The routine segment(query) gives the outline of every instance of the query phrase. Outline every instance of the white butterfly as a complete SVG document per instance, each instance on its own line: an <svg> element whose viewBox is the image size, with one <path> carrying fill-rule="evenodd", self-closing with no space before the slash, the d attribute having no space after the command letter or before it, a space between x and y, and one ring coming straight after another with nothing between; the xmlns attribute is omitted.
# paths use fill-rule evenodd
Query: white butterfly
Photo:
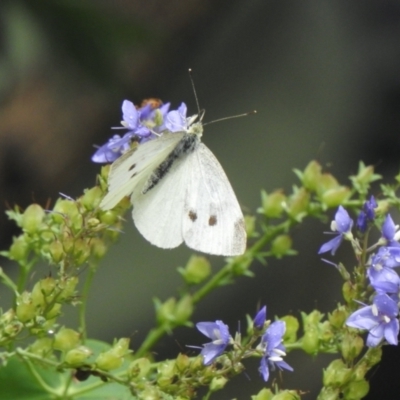
<svg viewBox="0 0 400 400"><path fill-rule="evenodd" d="M172 111L166 115L166 119L171 118L178 113L182 123L178 132L164 130L159 137L143 143L119 157L111 166L108 181L108 192L101 202L100 209L109 210L118 204L123 197L130 195L133 206L132 217L139 232L151 243L162 248L174 248L185 242L188 247L201 252L217 255L231 256L243 254L246 247L246 235L243 215L230 183L217 159L207 147L200 140L203 130L202 122L195 122L197 115L186 119L186 107L183 103L179 111Z"/></svg>

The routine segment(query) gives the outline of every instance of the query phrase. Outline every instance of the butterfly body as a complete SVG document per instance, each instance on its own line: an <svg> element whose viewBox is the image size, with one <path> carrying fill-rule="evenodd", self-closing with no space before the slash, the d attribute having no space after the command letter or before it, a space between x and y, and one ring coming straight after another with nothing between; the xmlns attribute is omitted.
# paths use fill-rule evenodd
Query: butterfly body
<svg viewBox="0 0 400 400"><path fill-rule="evenodd" d="M139 232L151 243L162 248L174 248L184 242L192 249L211 254L230 256L243 254L246 246L246 235L243 216L232 188L221 166L215 156L200 140L203 130L201 122L193 123L194 117L189 120L188 129L177 132L164 131L161 136L139 145L136 149L130 150L115 161L111 166L108 192L99 206L105 210L113 208L125 196L130 196L133 206L132 217Z"/></svg>

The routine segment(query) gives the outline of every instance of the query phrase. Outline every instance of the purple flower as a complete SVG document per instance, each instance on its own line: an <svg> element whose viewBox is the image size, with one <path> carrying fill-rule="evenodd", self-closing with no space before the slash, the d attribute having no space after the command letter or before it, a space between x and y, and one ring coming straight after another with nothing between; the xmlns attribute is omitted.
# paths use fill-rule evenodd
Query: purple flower
<svg viewBox="0 0 400 400"><path fill-rule="evenodd" d="M320 247L318 254L324 253L330 251L333 256L340 245L342 241L344 236L351 233L351 229L353 224L353 220L350 217L347 211L340 205L335 215L335 219L331 222L331 231L337 232L337 236L324 244Z"/></svg>
<svg viewBox="0 0 400 400"><path fill-rule="evenodd" d="M398 293L400 285L400 278L393 268L400 266L400 247L381 247L375 255L371 259L370 266L367 271L367 274L370 280L371 285L375 290L384 292L385 293Z"/></svg>
<svg viewBox="0 0 400 400"><path fill-rule="evenodd" d="M213 322L201 322L196 324L197 329L203 334L212 340L212 342L204 344L201 353L203 357L203 361L204 365L208 365L212 363L215 359L217 357L223 353L225 349L231 341L231 335L230 337L228 326L218 319L217 321Z"/></svg>
<svg viewBox="0 0 400 400"><path fill-rule="evenodd" d="M369 331L366 344L370 347L376 347L384 338L390 344L397 345L398 341L399 326L399 322L397 318L398 312L398 307L396 302L386 294L379 294L374 297L373 304L370 306L366 306L356 311L347 319L346 324L351 327Z"/></svg>
<svg viewBox="0 0 400 400"><path fill-rule="evenodd" d="M358 230L364 233L367 229L368 227L368 223L373 221L375 217L375 213L374 209L378 206L374 198L374 196L371 196L370 200L368 200L364 203L363 208L358 217L356 225L357 225Z"/></svg>
<svg viewBox="0 0 400 400"><path fill-rule="evenodd" d="M255 328L260 330L263 329L265 321L266 321L266 306L265 306L261 308L256 315L253 321Z"/></svg>
<svg viewBox="0 0 400 400"><path fill-rule="evenodd" d="M129 131L122 136L115 135L105 144L99 148L92 157L92 161L99 163L109 163L114 161L123 154L129 150L131 142L134 138L140 142L146 141L156 137L155 133L159 133L166 129L163 126L163 120L169 109L170 103L162 105L158 108L154 108L154 105L150 102L138 109L135 106L132 102L124 99L122 106L123 119L121 122L122 127L114 129L126 129Z"/></svg>
<svg viewBox="0 0 400 400"><path fill-rule="evenodd" d="M274 321L268 328L262 337L260 345L261 348L264 352L260 365L259 370L265 382L268 381L270 369L273 371L277 368L281 370L284 369L291 371L294 369L288 365L283 359L282 357L286 355L285 348L282 343L282 338L285 332L286 328L285 322L281 321Z"/></svg>
<svg viewBox="0 0 400 400"><path fill-rule="evenodd" d="M382 237L386 242L388 246L399 247L400 247L400 243L398 243L399 235L398 231L398 226L395 225L392 218L391 218L390 214L387 214L386 218L382 226Z"/></svg>

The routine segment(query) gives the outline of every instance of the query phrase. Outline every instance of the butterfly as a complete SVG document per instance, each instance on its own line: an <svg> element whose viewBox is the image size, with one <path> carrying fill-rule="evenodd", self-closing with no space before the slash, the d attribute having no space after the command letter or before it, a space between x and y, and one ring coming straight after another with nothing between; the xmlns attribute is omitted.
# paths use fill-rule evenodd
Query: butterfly
<svg viewBox="0 0 400 400"><path fill-rule="evenodd" d="M133 207L132 214L134 224L142 235L151 243L161 248L175 248L183 242L189 247L197 251L215 255L232 256L244 254L246 246L246 233L243 215L233 190L223 169L214 155L201 141L203 126L197 114L186 119L186 106L183 102L178 110L170 111L165 117L165 129L155 138L140 144L135 148L129 150L111 164L108 180L108 192L99 205L102 210L112 209L126 196L130 196Z"/></svg>

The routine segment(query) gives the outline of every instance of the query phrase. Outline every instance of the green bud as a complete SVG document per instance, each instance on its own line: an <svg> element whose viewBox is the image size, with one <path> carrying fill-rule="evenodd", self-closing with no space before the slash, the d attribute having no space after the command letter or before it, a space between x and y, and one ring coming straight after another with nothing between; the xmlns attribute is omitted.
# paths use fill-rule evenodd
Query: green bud
<svg viewBox="0 0 400 400"><path fill-rule="evenodd" d="M1 312L1 308L0 311L1 315L0 316L0 326L9 324L10 323L15 319L15 312L13 309L9 309L7 312L3 313L1 313Z"/></svg>
<svg viewBox="0 0 400 400"><path fill-rule="evenodd" d="M289 315L280 318L280 320L284 321L286 325L286 329L283 337L285 342L290 343L294 343L297 339L297 333L300 327L298 319L293 316Z"/></svg>
<svg viewBox="0 0 400 400"><path fill-rule="evenodd" d="M323 373L323 382L324 386L328 386L339 387L345 385L350 379L352 374L352 370L345 365L341 359L338 359L331 362L327 368Z"/></svg>
<svg viewBox="0 0 400 400"><path fill-rule="evenodd" d="M301 188L295 192L290 198L287 211L290 216L295 219L297 218L297 219L301 217L307 210L309 204L310 194L303 188Z"/></svg>
<svg viewBox="0 0 400 400"><path fill-rule="evenodd" d="M38 231L42 224L42 222L45 216L45 212L41 206L37 204L31 204L25 211L22 217L21 224L22 229L30 234L32 234Z"/></svg>
<svg viewBox="0 0 400 400"><path fill-rule="evenodd" d="M128 375L132 378L137 378L137 381L138 380L147 376L151 369L151 363L149 359L145 358L139 358L131 363L128 368Z"/></svg>
<svg viewBox="0 0 400 400"><path fill-rule="evenodd" d="M344 397L343 398L347 400L359 400L363 398L368 394L369 390L369 383L364 379L362 379L362 380L350 382L344 390L343 393Z"/></svg>
<svg viewBox="0 0 400 400"><path fill-rule="evenodd" d="M343 327L344 323L347 318L348 314L343 306L340 306L332 312L332 313L328 315L328 319L330 323L334 328L338 329Z"/></svg>
<svg viewBox="0 0 400 400"><path fill-rule="evenodd" d="M333 189L340 187L340 186L338 182L334 176L328 173L323 173L320 177L318 185L318 189L317 191L320 196L326 192Z"/></svg>
<svg viewBox="0 0 400 400"><path fill-rule="evenodd" d="M61 314L60 309L61 311L61 304L59 303L55 303L52 308L45 313L45 315L46 319L50 320L55 318Z"/></svg>
<svg viewBox="0 0 400 400"><path fill-rule="evenodd" d="M106 210L108 211L101 212L99 216L100 221L104 224L108 225L112 225L116 223L119 220L120 216L116 211L110 210Z"/></svg>
<svg viewBox="0 0 400 400"><path fill-rule="evenodd" d="M42 356L42 357L47 355L51 353L53 349L53 341L51 338L47 337L43 337L38 339L33 343L29 346L29 351L32 353Z"/></svg>
<svg viewBox="0 0 400 400"><path fill-rule="evenodd" d="M379 200L381 201L377 201L378 206L379 207L375 208L375 214L378 216L382 215L386 215L388 212L390 207L390 203L386 200Z"/></svg>
<svg viewBox="0 0 400 400"><path fill-rule="evenodd" d="M100 226L100 220L96 218L92 217L94 218L89 218L87 221L87 227L91 229L96 228L99 224Z"/></svg>
<svg viewBox="0 0 400 400"><path fill-rule="evenodd" d="M77 347L80 342L80 334L77 332L71 329L67 328L61 328L57 333L54 338L54 341L53 345L55 349L62 351L67 351Z"/></svg>
<svg viewBox="0 0 400 400"><path fill-rule="evenodd" d="M314 192L317 191L318 185L322 174L321 171L322 170L321 166L317 161L313 160L308 164L303 173L302 178L302 182L304 187L310 191Z"/></svg>
<svg viewBox="0 0 400 400"><path fill-rule="evenodd" d="M60 223L61 223L66 219L64 218L68 218L70 219L79 216L79 211L77 207L76 202L71 200L65 199L58 199L53 209L54 212L51 215L54 221Z"/></svg>
<svg viewBox="0 0 400 400"><path fill-rule="evenodd" d="M245 229L248 237L249 237L253 236L255 232L256 220L255 216L247 215L244 216L245 225Z"/></svg>
<svg viewBox="0 0 400 400"><path fill-rule="evenodd" d="M371 367L377 364L381 361L382 357L382 347L371 347L373 348L369 348L367 353L365 354L364 359L368 364L369 367Z"/></svg>
<svg viewBox="0 0 400 400"><path fill-rule="evenodd" d="M84 346L78 346L78 347L71 350L66 353L64 361L71 365L79 365L86 361L92 354L92 352L88 347Z"/></svg>
<svg viewBox="0 0 400 400"><path fill-rule="evenodd" d="M65 254L64 251L63 246L58 240L54 240L49 246L48 250L52 259L54 263L58 263L63 259Z"/></svg>
<svg viewBox="0 0 400 400"><path fill-rule="evenodd" d="M353 300L357 298L357 291L355 287L350 281L346 281L343 285L342 287L342 291L343 297L348 304L349 302L349 304L353 302Z"/></svg>
<svg viewBox="0 0 400 400"><path fill-rule="evenodd" d="M155 300L156 306L157 317L157 321L161 324L163 324L167 322L170 322L175 320L175 315L174 315L176 303L176 299L174 298L169 298L169 299L164 302L165 303L160 303L159 300Z"/></svg>
<svg viewBox="0 0 400 400"><path fill-rule="evenodd" d="M350 197L351 193L350 189L347 187L342 186L338 186L338 187L331 189L327 190L320 196L321 202L330 208L337 207Z"/></svg>
<svg viewBox="0 0 400 400"><path fill-rule="evenodd" d="M108 351L106 352L100 353L96 360L95 361L96 366L100 369L105 370L103 371L108 371L119 368L122 365L123 361L123 357L121 357L113 353L113 352Z"/></svg>
<svg viewBox="0 0 400 400"><path fill-rule="evenodd" d="M54 291L56 286L56 282L53 277L48 277L41 280L36 283L33 288L31 297L34 304L39 307L43 307L47 304L53 300Z"/></svg>
<svg viewBox="0 0 400 400"><path fill-rule="evenodd" d="M180 353L179 353L176 359L175 364L177 368L179 371L183 371L189 368L190 364L190 359L187 355Z"/></svg>
<svg viewBox="0 0 400 400"><path fill-rule="evenodd" d="M278 235L273 241L271 245L271 253L276 257L279 259L288 254L288 253L291 249L292 245L292 240L290 236L288 235Z"/></svg>
<svg viewBox="0 0 400 400"><path fill-rule="evenodd" d="M18 319L22 322L26 322L31 320L36 316L37 312L36 306L33 304L32 299L30 293L26 292L23 292L22 294L17 300L16 315Z"/></svg>
<svg viewBox="0 0 400 400"><path fill-rule="evenodd" d="M346 332L343 336L341 343L341 352L344 359L348 362L352 361L360 354L363 349L364 343L363 339L359 336L350 332Z"/></svg>
<svg viewBox="0 0 400 400"><path fill-rule="evenodd" d="M192 255L186 264L185 268L179 268L178 270L184 279L187 284L197 284L202 282L210 275L211 271L211 266L209 262L205 257L201 256Z"/></svg>
<svg viewBox="0 0 400 400"><path fill-rule="evenodd" d="M73 251L74 247L74 239L68 230L64 230L62 234L61 242L65 253L70 253Z"/></svg>
<svg viewBox="0 0 400 400"><path fill-rule="evenodd" d="M25 237L22 235L17 238L14 238L11 246L9 256L10 254L10 259L17 261L24 261L26 258L29 250L29 246L27 242Z"/></svg>
<svg viewBox="0 0 400 400"><path fill-rule="evenodd" d="M273 400L300 400L301 398L297 392L293 390L284 390L279 393L275 394L272 399Z"/></svg>
<svg viewBox="0 0 400 400"><path fill-rule="evenodd" d="M120 357L123 357L129 353L129 347L130 339L128 338L122 338L118 340L109 351L116 355Z"/></svg>
<svg viewBox="0 0 400 400"><path fill-rule="evenodd" d="M186 295L180 299L176 306L175 311L175 317L176 323L180 324L184 324L188 322L188 320L192 314L193 312L193 307L192 298L190 295Z"/></svg>
<svg viewBox="0 0 400 400"><path fill-rule="evenodd" d="M153 119L155 123L155 126L161 126L163 122L163 117L162 113L159 108L158 108L154 110L154 117Z"/></svg>
<svg viewBox="0 0 400 400"><path fill-rule="evenodd" d="M92 210L98 207L101 201L103 196L103 192L101 188L99 186L95 186L94 188L88 189L84 191L84 194L80 199L81 204L88 210Z"/></svg>
<svg viewBox="0 0 400 400"><path fill-rule="evenodd" d="M284 205L286 201L286 197L282 191L280 190L275 191L268 195L264 190L261 193L262 207L259 211L269 218L279 218L284 210Z"/></svg>
<svg viewBox="0 0 400 400"><path fill-rule="evenodd" d="M221 377L214 377L211 382L210 387L210 391L213 392L220 390L225 386L228 381L228 379L224 377L220 376Z"/></svg>
<svg viewBox="0 0 400 400"><path fill-rule="evenodd" d="M67 278L66 278L60 283L59 283L61 291L61 292L58 298L59 302L69 298L74 296L75 294L75 290L76 286L78 283L78 277L76 276L72 276Z"/></svg>
<svg viewBox="0 0 400 400"><path fill-rule="evenodd" d="M342 396L340 388L335 388L328 386L327 387L323 387L318 396L318 400L341 400L342 398Z"/></svg>
<svg viewBox="0 0 400 400"><path fill-rule="evenodd" d="M317 354L319 349L319 335L317 330L315 329L311 330L311 329L307 331L306 331L304 335L301 340L301 345L304 351L309 354Z"/></svg>
<svg viewBox="0 0 400 400"><path fill-rule="evenodd" d="M79 238L75 240L74 245L73 254L75 258L76 265L80 265L86 262L90 256L90 246L87 240Z"/></svg>
<svg viewBox="0 0 400 400"><path fill-rule="evenodd" d="M92 255L98 259L99 259L103 258L106 253L108 248L103 240L99 238L92 238L90 242Z"/></svg>
<svg viewBox="0 0 400 400"><path fill-rule="evenodd" d="M256 395L251 396L251 400L272 400L273 396L273 394L271 390L266 388L264 388Z"/></svg>

